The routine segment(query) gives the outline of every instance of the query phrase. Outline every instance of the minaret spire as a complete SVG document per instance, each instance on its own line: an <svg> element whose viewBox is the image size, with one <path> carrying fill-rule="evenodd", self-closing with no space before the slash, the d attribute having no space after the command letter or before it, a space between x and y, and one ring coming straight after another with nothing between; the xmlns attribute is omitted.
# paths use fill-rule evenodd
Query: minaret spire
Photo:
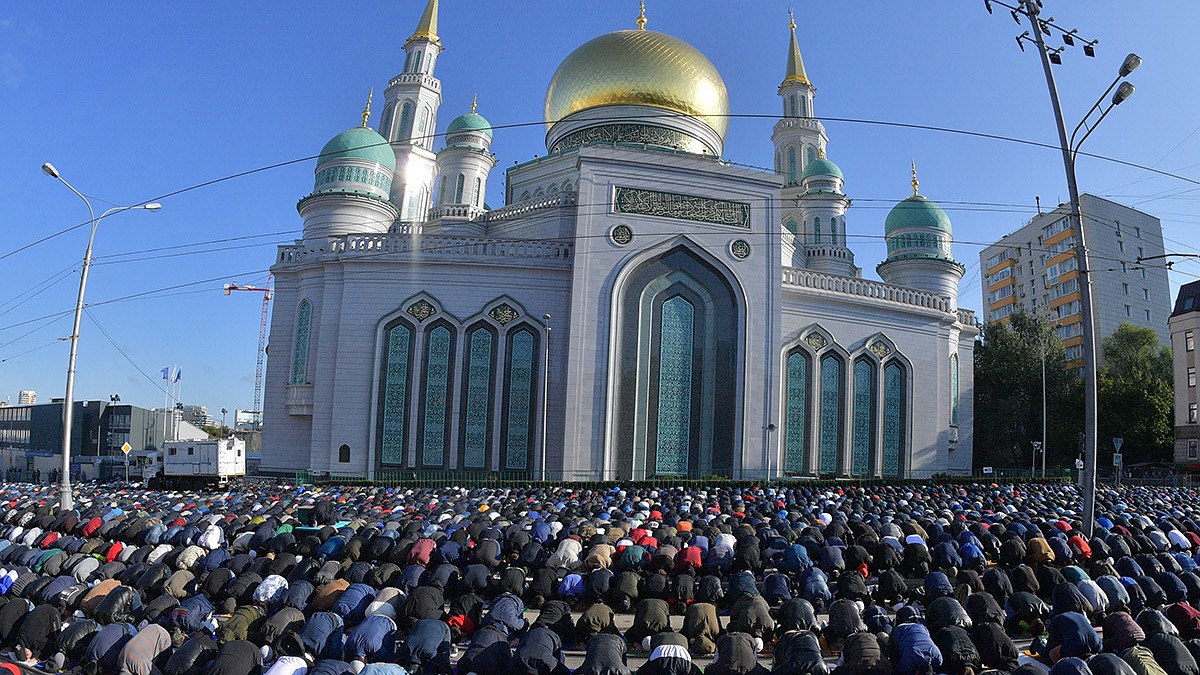
<svg viewBox="0 0 1200 675"><path fill-rule="evenodd" d="M471 113L475 113L476 112L477 104L477 93L475 93L474 95L473 93L473 98L470 111Z"/></svg>
<svg viewBox="0 0 1200 675"><path fill-rule="evenodd" d="M913 197L916 197L920 196L918 191L919 187L919 182L917 176L917 171L915 165L915 158L912 162L912 175L911 184L913 191Z"/></svg>
<svg viewBox="0 0 1200 675"><path fill-rule="evenodd" d="M366 102L366 105L362 113L362 127L366 128L371 115L371 106L373 95L373 85L369 92L368 98Z"/></svg>
<svg viewBox="0 0 1200 675"><path fill-rule="evenodd" d="M791 34L785 77L783 84L794 82L800 83L812 87L811 83L807 77L803 61L800 52L796 35L796 25L793 12L789 8L789 26Z"/></svg>
<svg viewBox="0 0 1200 675"><path fill-rule="evenodd" d="M419 21L417 28L413 35L408 38L409 41L416 39L425 39L439 44L440 40L437 34L438 22L438 0L428 0L428 3Z"/></svg>
<svg viewBox="0 0 1200 675"><path fill-rule="evenodd" d="M636 21L639 30L644 30L647 23L645 12L645 4L644 0L640 0L640 11L638 19Z"/></svg>

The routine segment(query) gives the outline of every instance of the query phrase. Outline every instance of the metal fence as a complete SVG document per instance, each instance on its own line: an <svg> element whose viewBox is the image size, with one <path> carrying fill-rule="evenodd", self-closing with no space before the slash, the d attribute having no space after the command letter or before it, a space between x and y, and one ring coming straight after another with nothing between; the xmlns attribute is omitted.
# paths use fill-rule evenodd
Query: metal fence
<svg viewBox="0 0 1200 675"><path fill-rule="evenodd" d="M634 477L614 472L594 471L569 472L565 475L557 474L543 482L536 471L500 472L469 470L382 470L369 476L363 473L298 470L293 479L298 484L371 485L390 487L414 487L425 488L454 486L477 487L518 487L532 485L560 485L583 488L622 485L652 485L658 487L698 487L718 485L747 486L766 484L785 485L871 485L922 482L968 483L1015 482L1075 482L1078 473L1071 469L1053 470L1035 475L1028 469L993 468L989 473L982 470L952 474L941 472L912 472L905 477L803 476L751 475L745 472L735 477L710 476L698 477L670 476Z"/></svg>

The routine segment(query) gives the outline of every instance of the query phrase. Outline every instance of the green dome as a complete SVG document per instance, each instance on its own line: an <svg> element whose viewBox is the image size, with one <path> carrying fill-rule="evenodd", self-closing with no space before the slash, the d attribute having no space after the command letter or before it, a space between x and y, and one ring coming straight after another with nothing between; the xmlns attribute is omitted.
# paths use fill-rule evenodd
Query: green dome
<svg viewBox="0 0 1200 675"><path fill-rule="evenodd" d="M885 236L901 229L920 229L933 230L948 234L952 232L950 219L940 206L922 196L914 195L898 203L889 213L885 221Z"/></svg>
<svg viewBox="0 0 1200 675"><path fill-rule="evenodd" d="M337 159L355 159L373 162L384 166L394 173L396 165L395 155L387 140L368 127L355 127L340 133L334 137L324 146L318 159L318 164Z"/></svg>
<svg viewBox="0 0 1200 675"><path fill-rule="evenodd" d="M470 112L459 116L451 121L447 129L447 134L458 132L481 132L489 138L492 138L492 130L490 124L483 116L474 112Z"/></svg>
<svg viewBox="0 0 1200 675"><path fill-rule="evenodd" d="M827 158L819 157L808 163L803 172L804 179L814 175L831 175L843 180L843 175L839 167Z"/></svg>

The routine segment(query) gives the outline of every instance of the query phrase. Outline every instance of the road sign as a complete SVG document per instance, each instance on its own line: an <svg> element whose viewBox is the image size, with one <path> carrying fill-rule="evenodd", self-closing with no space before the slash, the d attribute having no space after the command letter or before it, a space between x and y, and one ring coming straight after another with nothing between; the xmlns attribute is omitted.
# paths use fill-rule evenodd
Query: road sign
<svg viewBox="0 0 1200 675"><path fill-rule="evenodd" d="M1113 454L1113 467L1121 467L1123 464L1123 459L1122 454L1118 452Z"/></svg>
<svg viewBox="0 0 1200 675"><path fill-rule="evenodd" d="M1123 443L1123 437L1114 437L1112 440L1113 445L1117 453L1120 453Z"/></svg>
<svg viewBox="0 0 1200 675"><path fill-rule="evenodd" d="M1075 468L1081 471L1084 467L1084 461L1081 459L1076 459L1075 462Z"/></svg>
<svg viewBox="0 0 1200 675"><path fill-rule="evenodd" d="M984 466L982 470L984 474L992 474L993 472L993 467L988 466Z"/></svg>
<svg viewBox="0 0 1200 675"><path fill-rule="evenodd" d="M132 449L132 446L126 441L121 447L122 452L127 456Z"/></svg>

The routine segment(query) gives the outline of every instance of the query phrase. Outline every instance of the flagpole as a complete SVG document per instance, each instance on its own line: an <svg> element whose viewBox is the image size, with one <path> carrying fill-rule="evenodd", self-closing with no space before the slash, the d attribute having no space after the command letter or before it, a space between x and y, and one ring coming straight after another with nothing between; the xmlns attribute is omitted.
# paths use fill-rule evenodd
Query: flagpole
<svg viewBox="0 0 1200 675"><path fill-rule="evenodd" d="M170 388L170 368L165 368L164 378L167 382L167 387L164 388L163 426L162 445L165 445L167 438L168 432L167 413L169 408ZM159 449L165 453L165 446Z"/></svg>

